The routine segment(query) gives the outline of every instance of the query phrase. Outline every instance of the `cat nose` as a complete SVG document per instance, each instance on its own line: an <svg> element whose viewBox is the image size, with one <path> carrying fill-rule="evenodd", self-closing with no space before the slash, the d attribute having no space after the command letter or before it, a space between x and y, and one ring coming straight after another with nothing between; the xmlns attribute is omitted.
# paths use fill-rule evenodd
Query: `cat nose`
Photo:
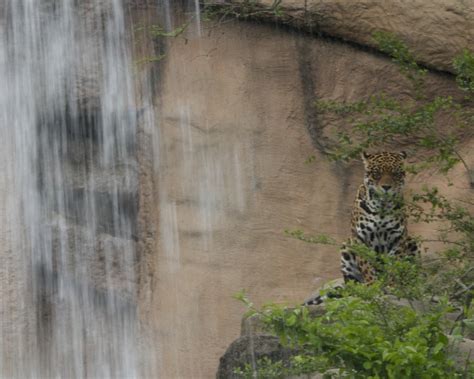
<svg viewBox="0 0 474 379"><path fill-rule="evenodd" d="M382 188L386 191L387 191L392 187L389 185L382 185Z"/></svg>

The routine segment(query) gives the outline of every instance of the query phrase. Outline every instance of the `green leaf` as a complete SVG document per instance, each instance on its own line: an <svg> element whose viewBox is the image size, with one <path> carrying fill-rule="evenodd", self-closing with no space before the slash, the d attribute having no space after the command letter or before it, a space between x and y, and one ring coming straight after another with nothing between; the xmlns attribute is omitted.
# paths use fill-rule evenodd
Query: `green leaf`
<svg viewBox="0 0 474 379"><path fill-rule="evenodd" d="M367 370L371 369L372 367L372 363L370 361L366 361L365 363L364 361L363 367Z"/></svg>
<svg viewBox="0 0 474 379"><path fill-rule="evenodd" d="M433 349L433 354L436 354L442 350L445 346L445 344L441 342L437 343L435 347Z"/></svg>
<svg viewBox="0 0 474 379"><path fill-rule="evenodd" d="M474 318L470 318L472 319L467 319L463 320L463 323L466 327L467 328L471 331L474 331Z"/></svg>
<svg viewBox="0 0 474 379"><path fill-rule="evenodd" d="M287 326L291 326L295 325L297 320L297 316L295 314L291 314L286 320L285 322Z"/></svg>

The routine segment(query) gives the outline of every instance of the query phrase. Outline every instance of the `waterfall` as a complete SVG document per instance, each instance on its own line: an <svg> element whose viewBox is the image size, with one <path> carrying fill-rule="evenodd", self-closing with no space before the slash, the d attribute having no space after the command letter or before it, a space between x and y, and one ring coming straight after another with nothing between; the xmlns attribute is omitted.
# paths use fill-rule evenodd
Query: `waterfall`
<svg viewBox="0 0 474 379"><path fill-rule="evenodd" d="M136 301L137 283L136 224L137 211L136 112L132 67L126 41L125 17L122 2L118 0L3 0L0 5L0 124L1 131L0 222L1 259L0 271L0 377L51 377L131 378L140 376L139 336Z"/></svg>

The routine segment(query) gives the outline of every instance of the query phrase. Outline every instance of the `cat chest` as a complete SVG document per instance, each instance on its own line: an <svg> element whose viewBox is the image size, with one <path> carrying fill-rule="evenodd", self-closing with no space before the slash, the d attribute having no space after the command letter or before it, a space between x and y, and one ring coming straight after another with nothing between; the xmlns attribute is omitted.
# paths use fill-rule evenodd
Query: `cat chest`
<svg viewBox="0 0 474 379"><path fill-rule="evenodd" d="M367 246L378 252L385 252L390 253L398 244L405 231L405 227L401 219L397 218L383 217L379 217L371 215L362 216L357 222L355 229L358 239L362 241Z"/></svg>

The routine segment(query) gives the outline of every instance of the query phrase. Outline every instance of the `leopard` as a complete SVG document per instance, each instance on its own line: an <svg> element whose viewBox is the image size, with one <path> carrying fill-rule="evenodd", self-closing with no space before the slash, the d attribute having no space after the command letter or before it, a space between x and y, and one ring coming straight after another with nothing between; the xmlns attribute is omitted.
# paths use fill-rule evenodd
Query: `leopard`
<svg viewBox="0 0 474 379"><path fill-rule="evenodd" d="M352 209L351 226L351 237L342 246L340 250L341 260L341 271L345 282L354 281L368 285L373 284L380 274L380 267L378 269L365 258L356 252L355 246L359 244L367 247L376 253L376 258L384 255L398 259L403 259L407 258L417 260L420 254L419 242L408 234L407 217L403 204L403 194L406 172L404 165L407 154L403 152L385 152L371 153L361 152L365 172L363 182L359 187ZM330 292L329 295L315 296L306 301L303 305L314 305L321 304L326 297L332 297Z"/></svg>

